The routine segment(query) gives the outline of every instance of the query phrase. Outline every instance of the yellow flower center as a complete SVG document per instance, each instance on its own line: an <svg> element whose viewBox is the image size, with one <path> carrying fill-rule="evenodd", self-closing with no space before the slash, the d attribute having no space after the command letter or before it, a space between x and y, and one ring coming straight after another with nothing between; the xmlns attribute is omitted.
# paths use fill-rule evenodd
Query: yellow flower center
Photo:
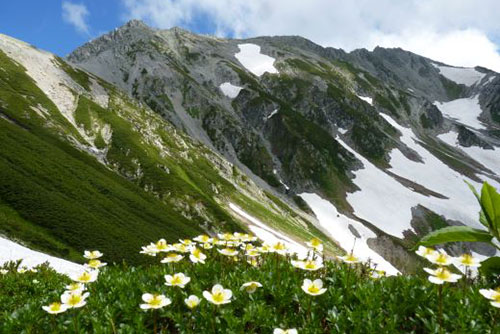
<svg viewBox="0 0 500 334"><path fill-rule="evenodd" d="M465 265L469 265L473 264L474 260L473 262L473 257L469 254L465 254L462 256L461 263Z"/></svg>
<svg viewBox="0 0 500 334"><path fill-rule="evenodd" d="M310 285L307 289L310 293L314 294L318 293L320 289L314 284Z"/></svg>
<svg viewBox="0 0 500 334"><path fill-rule="evenodd" d="M224 295L224 293L222 292L217 292L213 294L212 293L212 297L215 302L220 303L224 301L225 300Z"/></svg>
<svg viewBox="0 0 500 334"><path fill-rule="evenodd" d="M432 248L425 248L424 252L423 253L424 256L432 254L434 251Z"/></svg>
<svg viewBox="0 0 500 334"><path fill-rule="evenodd" d="M315 238L313 238L310 243L312 243L310 244L314 247L317 247L321 245L322 243L319 239Z"/></svg>
<svg viewBox="0 0 500 334"><path fill-rule="evenodd" d="M50 305L50 309L52 312L56 312L61 310L61 303L55 302Z"/></svg>
<svg viewBox="0 0 500 334"><path fill-rule="evenodd" d="M436 277L441 280L448 280L451 276L451 275L450 271L444 268L441 268L436 270Z"/></svg>
<svg viewBox="0 0 500 334"><path fill-rule="evenodd" d="M316 269L317 266L316 265L313 261L309 260L305 262L305 268L308 269Z"/></svg>
<svg viewBox="0 0 500 334"><path fill-rule="evenodd" d="M347 254L346 261L353 261L351 262L357 261L357 257L352 254L349 254L348 256Z"/></svg>
<svg viewBox="0 0 500 334"><path fill-rule="evenodd" d="M158 250L162 250L167 249L167 243L163 241L159 241L156 243L156 247Z"/></svg>
<svg viewBox="0 0 500 334"><path fill-rule="evenodd" d="M196 248L192 251L192 255L196 257L197 258L199 258L201 253L201 251L197 248Z"/></svg>
<svg viewBox="0 0 500 334"><path fill-rule="evenodd" d="M153 295L153 297L149 302L150 305L153 306L158 306L160 305L162 300L161 299L160 297L159 299L159 295Z"/></svg>
<svg viewBox="0 0 500 334"><path fill-rule="evenodd" d="M284 244L280 242L278 242L278 243L274 245L274 249L277 250L285 250L286 248Z"/></svg>
<svg viewBox="0 0 500 334"><path fill-rule="evenodd" d="M448 259L448 256L446 254L440 253L437 257L435 261L437 263L443 264L447 263Z"/></svg>
<svg viewBox="0 0 500 334"><path fill-rule="evenodd" d="M77 294L71 294L68 300L67 304L71 306L74 306L79 304L82 300L82 299L81 295Z"/></svg>
<svg viewBox="0 0 500 334"><path fill-rule="evenodd" d="M179 276L174 275L171 282L172 285L181 285L183 282L182 278Z"/></svg>
<svg viewBox="0 0 500 334"><path fill-rule="evenodd" d="M84 272L79 278L79 280L83 282L87 282L91 279L91 275L87 272Z"/></svg>

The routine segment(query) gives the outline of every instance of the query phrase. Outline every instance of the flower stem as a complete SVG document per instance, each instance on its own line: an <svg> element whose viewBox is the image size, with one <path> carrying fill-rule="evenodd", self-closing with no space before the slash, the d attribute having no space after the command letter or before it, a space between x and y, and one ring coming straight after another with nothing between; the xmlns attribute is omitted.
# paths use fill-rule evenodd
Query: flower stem
<svg viewBox="0 0 500 334"><path fill-rule="evenodd" d="M442 323L443 319L442 311L443 307L442 298L442 293L443 285L439 285L438 288L438 315L439 329L439 333L442 333L443 329L443 325Z"/></svg>
<svg viewBox="0 0 500 334"><path fill-rule="evenodd" d="M78 319L77 314L78 316L78 313L74 313L73 317L73 321L75 330L75 333L78 334L79 332Z"/></svg>
<svg viewBox="0 0 500 334"><path fill-rule="evenodd" d="M154 317L154 334L157 334L157 310L155 310L153 311L154 315L153 315Z"/></svg>

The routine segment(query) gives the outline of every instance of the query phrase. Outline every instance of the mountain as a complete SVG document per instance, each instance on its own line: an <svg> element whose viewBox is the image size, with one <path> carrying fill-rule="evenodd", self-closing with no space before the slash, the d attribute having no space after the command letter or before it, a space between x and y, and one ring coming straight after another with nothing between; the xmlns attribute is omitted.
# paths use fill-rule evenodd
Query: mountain
<svg viewBox="0 0 500 334"><path fill-rule="evenodd" d="M313 225L311 217L258 186L233 164L176 128L147 106L99 77L69 64L59 57L4 35L0 35L0 235L38 250L79 262L83 249L96 248L105 252L109 261L137 263L145 259L139 252L143 245L164 236L170 242L204 233L227 231L249 231L269 240L284 239L299 248L300 241L314 237L327 239L324 233ZM3 248L12 250L11 258L17 254L6 238L0 238ZM329 254L337 254L340 250L333 241L328 243Z"/></svg>
<svg viewBox="0 0 500 334"><path fill-rule="evenodd" d="M478 187L483 180L499 187L500 143L500 75L488 69L453 67L400 49L344 50L322 47L299 36L258 37L247 39L225 39L195 34L179 28L157 30L135 20L78 48L64 60L2 35L2 86L0 90L2 135L1 210L5 224L0 224L0 232L48 252L71 259L72 252L95 246L111 254L114 261L126 257L138 261L139 244L164 235L171 241L205 231L248 230L262 238L277 238L291 242L297 249L312 235L327 241L330 256L342 250L370 259L389 272L415 273L419 259L408 249L427 232L449 225L467 225L481 228L476 200L464 180ZM469 250L487 257L496 251L486 245L459 244L447 249L451 254Z"/></svg>
<svg viewBox="0 0 500 334"><path fill-rule="evenodd" d="M500 147L500 75L483 67L469 68L454 67L399 49L375 48L372 52L362 49L347 53L340 49L324 48L298 36L259 37L242 40L218 38L194 34L179 28L164 30L152 29L140 21L131 22L80 47L67 57L69 62L109 81L144 103L175 126L219 153L240 168L260 186L279 192L304 210L315 214L321 227L348 252L353 246L356 254L374 257L374 250L402 271L412 271L412 257L406 250L421 236L439 227L464 224L480 228L477 205L464 180L478 186L483 180L499 186ZM492 248L475 246L472 251L487 255L494 253ZM471 245L460 245L452 251L461 251Z"/></svg>

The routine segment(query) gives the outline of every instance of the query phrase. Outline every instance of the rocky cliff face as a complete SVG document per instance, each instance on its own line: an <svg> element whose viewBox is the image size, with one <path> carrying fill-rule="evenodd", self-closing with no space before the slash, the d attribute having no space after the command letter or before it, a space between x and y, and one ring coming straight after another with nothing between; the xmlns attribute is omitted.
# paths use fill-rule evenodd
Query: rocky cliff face
<svg viewBox="0 0 500 334"><path fill-rule="evenodd" d="M286 200L294 199L301 207L306 202L319 219L318 225L322 226L347 249L356 235L348 231L339 238L342 216L362 223L369 230L358 239L366 240L384 236L384 248L412 243L409 235L419 232L411 225L418 205L451 221L477 226L477 206L462 180L466 179L476 184L486 180L498 186L499 178L496 166L500 165L498 125L499 74L483 68L459 68L446 65L400 49L356 50L350 53L332 48L324 48L298 36L280 37L260 37L243 40L222 39L192 34L181 29L155 30L138 21L132 22L77 49L68 57L68 61L113 83L144 103L178 128L215 150L240 168L259 185ZM318 193L339 215L325 214L327 204L303 194Z"/></svg>

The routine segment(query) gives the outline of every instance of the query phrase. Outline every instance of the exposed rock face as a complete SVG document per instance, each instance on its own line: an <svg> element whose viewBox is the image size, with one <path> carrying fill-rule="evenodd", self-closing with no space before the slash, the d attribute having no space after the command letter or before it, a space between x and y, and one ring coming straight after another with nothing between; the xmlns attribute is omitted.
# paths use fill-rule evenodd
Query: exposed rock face
<svg viewBox="0 0 500 334"><path fill-rule="evenodd" d="M459 125L458 127L457 125L458 131L458 140L461 146L466 147L477 146L483 149L492 150L494 149L492 145L480 138L477 134L463 126L464 125Z"/></svg>
<svg viewBox="0 0 500 334"><path fill-rule="evenodd" d="M427 102L422 106L423 112L420 118L423 127L433 129L442 127L443 123L443 116L441 112L435 105L430 103L431 102Z"/></svg>

